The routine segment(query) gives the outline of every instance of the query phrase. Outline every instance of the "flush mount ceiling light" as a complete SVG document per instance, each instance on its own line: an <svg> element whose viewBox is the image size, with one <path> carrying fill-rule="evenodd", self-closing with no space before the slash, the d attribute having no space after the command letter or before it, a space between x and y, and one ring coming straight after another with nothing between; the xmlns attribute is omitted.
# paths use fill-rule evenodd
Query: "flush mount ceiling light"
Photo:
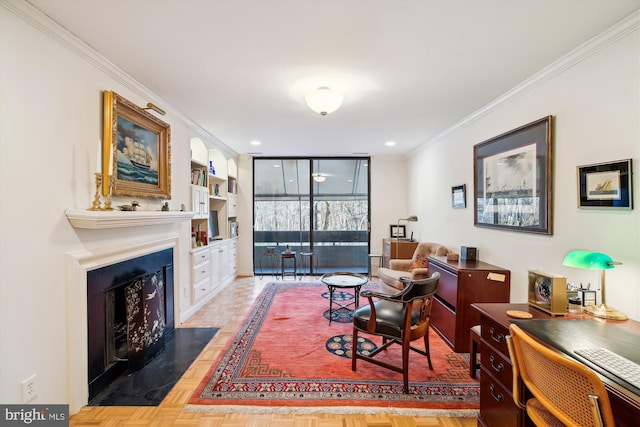
<svg viewBox="0 0 640 427"><path fill-rule="evenodd" d="M305 100L310 109L324 116L337 110L341 106L343 99L343 95L332 90L326 86L321 86L315 90L306 94L305 96Z"/></svg>
<svg viewBox="0 0 640 427"><path fill-rule="evenodd" d="M326 176L319 174L313 174L312 176L314 181L319 182L323 182L326 180Z"/></svg>

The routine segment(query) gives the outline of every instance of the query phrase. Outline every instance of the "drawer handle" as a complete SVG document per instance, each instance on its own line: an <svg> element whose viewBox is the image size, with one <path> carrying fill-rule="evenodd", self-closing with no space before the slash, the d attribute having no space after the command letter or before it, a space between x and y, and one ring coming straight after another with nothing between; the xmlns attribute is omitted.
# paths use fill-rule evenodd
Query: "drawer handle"
<svg viewBox="0 0 640 427"><path fill-rule="evenodd" d="M501 333L496 336L495 334L495 330L492 326L492 328L490 328L490 333L491 337L495 342L500 343L504 340L505 336Z"/></svg>
<svg viewBox="0 0 640 427"><path fill-rule="evenodd" d="M494 364L495 358L492 354L490 357L490 362L491 366L494 370L498 372L502 372L504 370L504 366L503 363L499 363L497 366Z"/></svg>
<svg viewBox="0 0 640 427"><path fill-rule="evenodd" d="M503 399L503 395L502 393L498 393L497 396L494 392L494 385L492 384L489 385L491 395L497 402L501 402Z"/></svg>

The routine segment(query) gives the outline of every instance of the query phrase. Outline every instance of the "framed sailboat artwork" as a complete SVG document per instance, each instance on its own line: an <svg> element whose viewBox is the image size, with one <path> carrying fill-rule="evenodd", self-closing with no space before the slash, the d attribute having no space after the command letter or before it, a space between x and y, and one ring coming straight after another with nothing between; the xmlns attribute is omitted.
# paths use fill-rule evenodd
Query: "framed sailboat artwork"
<svg viewBox="0 0 640 427"><path fill-rule="evenodd" d="M155 116L112 91L103 91L104 134L103 139L103 176L112 178L103 180L103 195L126 196L140 198L171 199L170 140L170 126Z"/></svg>

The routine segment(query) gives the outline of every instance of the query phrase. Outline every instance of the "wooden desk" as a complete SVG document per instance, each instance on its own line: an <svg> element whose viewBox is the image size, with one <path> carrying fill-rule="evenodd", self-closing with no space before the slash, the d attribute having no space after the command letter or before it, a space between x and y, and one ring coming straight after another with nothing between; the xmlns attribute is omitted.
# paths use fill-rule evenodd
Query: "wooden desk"
<svg viewBox="0 0 640 427"><path fill-rule="evenodd" d="M513 401L512 392L512 370L505 339L510 323L518 323L521 327L545 342L551 347L579 360L572 352L574 348L600 346L608 348L634 361L638 360L638 343L640 343L640 323L632 320L624 321L611 321L600 319L587 315L569 315L565 317L552 317L545 313L526 304L475 304L471 306L481 314L482 338L480 347L481 359L481 383L480 412L477 423L481 426L528 426L532 425L525 411L518 408ZM624 386L618 379L612 380L611 375L593 365L585 363L599 373L608 391L617 426L636 426L640 415L640 396L635 388L629 385ZM514 319L506 315L506 310L521 310L533 314L533 319L526 321ZM579 325L580 321L585 321L584 325Z"/></svg>

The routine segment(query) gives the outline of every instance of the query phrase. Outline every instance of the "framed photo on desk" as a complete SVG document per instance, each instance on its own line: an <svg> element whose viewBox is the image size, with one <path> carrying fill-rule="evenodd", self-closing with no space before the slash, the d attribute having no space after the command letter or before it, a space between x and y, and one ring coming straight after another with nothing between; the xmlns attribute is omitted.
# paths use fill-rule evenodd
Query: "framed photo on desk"
<svg viewBox="0 0 640 427"><path fill-rule="evenodd" d="M402 239L406 238L406 227L405 225L401 225L391 224L390 227L390 237L398 239Z"/></svg>

